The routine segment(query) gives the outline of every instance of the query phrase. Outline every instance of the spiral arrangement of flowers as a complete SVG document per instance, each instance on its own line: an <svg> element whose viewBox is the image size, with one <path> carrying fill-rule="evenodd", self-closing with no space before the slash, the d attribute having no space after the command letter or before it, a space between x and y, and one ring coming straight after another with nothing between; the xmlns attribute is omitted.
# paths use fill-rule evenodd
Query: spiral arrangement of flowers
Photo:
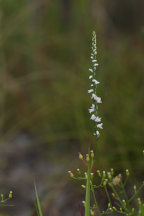
<svg viewBox="0 0 144 216"><path fill-rule="evenodd" d="M93 32L92 37L92 52L91 54L92 68L89 68L90 73L91 71L91 76L90 74L89 78L91 82L90 85L90 89L88 91L89 94L91 94L92 104L90 108L89 107L89 112L91 115L90 119L94 121L94 131L93 135L97 137L101 136L100 135L100 129L103 129L103 123L101 121L101 117L98 116L98 104L101 103L102 103L101 97L98 97L97 94L96 89L97 91L97 86L100 82L97 80L96 79L96 69L98 65L96 56L97 56L96 38L96 34L94 30Z"/></svg>

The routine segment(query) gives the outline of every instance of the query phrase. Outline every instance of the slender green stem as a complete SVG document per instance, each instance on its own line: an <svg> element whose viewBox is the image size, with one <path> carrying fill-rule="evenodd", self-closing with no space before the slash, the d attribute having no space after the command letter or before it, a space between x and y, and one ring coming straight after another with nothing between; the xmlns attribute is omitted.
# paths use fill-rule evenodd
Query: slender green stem
<svg viewBox="0 0 144 216"><path fill-rule="evenodd" d="M100 170L100 163L99 152L98 143L98 139L96 140L95 149L95 154L97 155L95 155L97 166L97 168L98 166Z"/></svg>
<svg viewBox="0 0 144 216"><path fill-rule="evenodd" d="M131 202L138 194L144 186L144 182L139 188L135 194L129 199L129 202Z"/></svg>
<svg viewBox="0 0 144 216"><path fill-rule="evenodd" d="M110 197L106 186L104 186L104 189L106 193L106 195L111 206L112 209L112 205ZM112 211L112 215L114 216L114 213Z"/></svg>
<svg viewBox="0 0 144 216"><path fill-rule="evenodd" d="M101 215L98 204L96 198L93 185L91 181L91 189L93 196L96 207L98 215L98 216L102 216Z"/></svg>
<svg viewBox="0 0 144 216"><path fill-rule="evenodd" d="M117 192L117 191L112 184L110 185L112 189L115 194L117 199L120 203L122 208L127 212L128 212L128 209L127 208L123 203L118 193Z"/></svg>
<svg viewBox="0 0 144 216"><path fill-rule="evenodd" d="M126 186L127 182L129 176L126 176L125 182L123 184L124 188Z"/></svg>
<svg viewBox="0 0 144 216"><path fill-rule="evenodd" d="M89 160L88 164L87 177L86 187L86 191L85 206L85 216L89 216L90 214L90 179L91 175L90 177L91 169L91 164Z"/></svg>
<svg viewBox="0 0 144 216"><path fill-rule="evenodd" d="M124 187L122 183L121 185L122 191L126 201L128 209L130 210L129 200Z"/></svg>

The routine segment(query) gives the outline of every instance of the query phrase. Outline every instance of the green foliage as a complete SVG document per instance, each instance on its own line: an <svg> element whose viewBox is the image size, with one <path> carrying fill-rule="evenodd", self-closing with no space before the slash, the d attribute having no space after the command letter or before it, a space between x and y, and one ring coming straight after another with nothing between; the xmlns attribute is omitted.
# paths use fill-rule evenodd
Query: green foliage
<svg viewBox="0 0 144 216"><path fill-rule="evenodd" d="M102 216L103 215L111 214L114 216L116 212L117 213L127 216L143 216L144 210L144 203L139 197L140 193L144 187L144 181L138 189L135 185L134 185L130 193L131 194L127 193L126 186L127 188L128 179L130 175L129 171L126 169L125 177L121 174L115 175L114 169L111 169L109 172L97 170L97 176L96 173L92 173L94 162L94 152L92 151L88 154L87 154L85 158L85 160L81 153L79 157L80 158L86 167L87 168L87 172L83 172L82 170L78 169L75 175L70 170L69 173L71 178L83 182L82 187L85 191L86 196L84 202L83 200L83 204L85 208L85 216L94 215ZM106 210L102 209L102 212L100 209L98 199L96 196L95 190L100 190L98 189L102 190L103 189L107 198L107 208ZM90 199L90 198L92 194L92 198L90 202ZM94 202L92 205L92 201Z"/></svg>

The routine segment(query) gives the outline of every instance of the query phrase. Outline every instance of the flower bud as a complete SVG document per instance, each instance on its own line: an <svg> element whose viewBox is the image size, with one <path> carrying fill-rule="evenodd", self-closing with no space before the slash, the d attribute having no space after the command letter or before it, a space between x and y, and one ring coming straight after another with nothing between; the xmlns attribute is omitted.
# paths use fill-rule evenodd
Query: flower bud
<svg viewBox="0 0 144 216"><path fill-rule="evenodd" d="M126 201L124 200L122 200L123 204L126 205Z"/></svg>
<svg viewBox="0 0 144 216"><path fill-rule="evenodd" d="M86 202L85 204L85 201L82 201L83 206L85 206Z"/></svg>
<svg viewBox="0 0 144 216"><path fill-rule="evenodd" d="M103 172L103 178L107 177L106 176L106 174L104 170Z"/></svg>
<svg viewBox="0 0 144 216"><path fill-rule="evenodd" d="M100 170L97 170L98 176L101 177L101 175Z"/></svg>
<svg viewBox="0 0 144 216"><path fill-rule="evenodd" d="M86 154L86 160L88 163L90 159L88 154Z"/></svg>
<svg viewBox="0 0 144 216"><path fill-rule="evenodd" d="M79 154L79 159L82 160L83 160L83 156L80 152Z"/></svg>
<svg viewBox="0 0 144 216"><path fill-rule="evenodd" d="M5 195L1 194L1 202L5 201L4 200L4 196Z"/></svg>
<svg viewBox="0 0 144 216"><path fill-rule="evenodd" d="M113 210L116 211L117 210L116 207L113 206Z"/></svg>
<svg viewBox="0 0 144 216"><path fill-rule="evenodd" d="M103 185L104 186L106 186L107 183L108 182L104 180Z"/></svg>
<svg viewBox="0 0 144 216"><path fill-rule="evenodd" d="M90 215L93 216L94 216L94 211L92 210L90 210Z"/></svg>
<svg viewBox="0 0 144 216"><path fill-rule="evenodd" d="M115 199L115 194L113 193L112 194L112 195Z"/></svg>
<svg viewBox="0 0 144 216"><path fill-rule="evenodd" d="M126 169L126 175L129 176L130 174L128 169Z"/></svg>
<svg viewBox="0 0 144 216"><path fill-rule="evenodd" d="M87 172L83 173L85 174L85 178L87 179Z"/></svg>
<svg viewBox="0 0 144 216"><path fill-rule="evenodd" d="M110 206L109 210L112 212L113 212L113 210Z"/></svg>
<svg viewBox="0 0 144 216"><path fill-rule="evenodd" d="M92 149L91 152L91 158L94 158L94 153Z"/></svg>
<svg viewBox="0 0 144 216"><path fill-rule="evenodd" d="M91 175L91 180L93 178L94 174L94 173L89 174Z"/></svg>
<svg viewBox="0 0 144 216"><path fill-rule="evenodd" d="M141 205L142 203L140 198L136 199L138 200L138 204Z"/></svg>
<svg viewBox="0 0 144 216"><path fill-rule="evenodd" d="M107 174L109 179L112 179L111 173L109 171Z"/></svg>
<svg viewBox="0 0 144 216"><path fill-rule="evenodd" d="M134 189L135 193L137 189L136 186L137 185L134 185Z"/></svg>
<svg viewBox="0 0 144 216"><path fill-rule="evenodd" d="M77 169L77 174L80 175L81 173L80 169L78 167Z"/></svg>
<svg viewBox="0 0 144 216"><path fill-rule="evenodd" d="M11 190L9 193L9 198L13 198L12 197L13 192Z"/></svg>
<svg viewBox="0 0 144 216"><path fill-rule="evenodd" d="M71 178L74 177L73 173L70 171L68 171L69 174Z"/></svg>

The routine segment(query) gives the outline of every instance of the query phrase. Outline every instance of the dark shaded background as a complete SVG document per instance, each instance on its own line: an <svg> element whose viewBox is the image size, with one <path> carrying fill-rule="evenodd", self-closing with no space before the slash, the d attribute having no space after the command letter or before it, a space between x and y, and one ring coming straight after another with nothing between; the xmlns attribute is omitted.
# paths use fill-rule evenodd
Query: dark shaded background
<svg viewBox="0 0 144 216"><path fill-rule="evenodd" d="M102 97L103 103L100 107L100 112L103 117L104 127L99 143L99 158L102 169L107 170L112 167L119 172L128 168L131 172L133 182L138 182L142 179L144 167L142 153L144 146L144 32L144 0L138 0L116 1L92 0L0 0L0 7L0 126L0 180L1 192L7 193L11 188L14 192L14 207L2 208L0 210L10 216L27 216L32 214L34 191L32 186L35 178L42 203L44 215L59 216L64 215L75 216L80 215L78 205L84 198L84 192L74 183L69 180L66 173L69 169L74 170L80 165L77 159L77 152L81 151L86 153L89 143L95 148L95 140L92 136L92 127L87 110L91 103L87 92L89 85L88 77L89 73L91 45L91 30L96 30L97 35L98 61L100 65L97 71L97 76L101 83L98 94ZM103 197L100 193L101 203L106 203Z"/></svg>

